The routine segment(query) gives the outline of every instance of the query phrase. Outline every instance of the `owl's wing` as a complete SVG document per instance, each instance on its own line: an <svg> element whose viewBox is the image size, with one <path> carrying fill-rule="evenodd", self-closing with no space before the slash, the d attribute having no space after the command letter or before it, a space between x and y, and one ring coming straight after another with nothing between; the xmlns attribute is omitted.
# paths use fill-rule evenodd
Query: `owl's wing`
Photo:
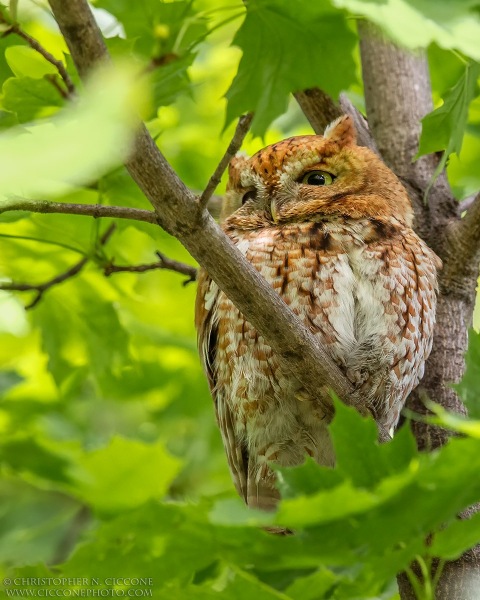
<svg viewBox="0 0 480 600"><path fill-rule="evenodd" d="M215 406L217 420L225 449L229 466L237 491L243 499L247 502L247 488L248 456L243 444L235 432L234 416L225 396L224 383L218 379L214 366L218 343L218 324L215 319L215 309L220 291L217 285L210 278L202 268L199 274L195 310L195 320L200 358L209 383L210 390Z"/></svg>
<svg viewBox="0 0 480 600"><path fill-rule="evenodd" d="M408 395L423 377L425 363L431 351L435 318L437 283L437 272L441 267L441 260L412 232L405 235L402 240L394 240L384 251L383 255L386 260L386 271L379 274L379 279L389 291L389 297L384 306L385 313L391 323L389 337L394 349L390 359L390 390L386 415L387 428L394 426L398 420L400 412Z"/></svg>
<svg viewBox="0 0 480 600"><path fill-rule="evenodd" d="M397 359L393 364L393 371L399 381L403 382L406 396L423 376L425 362L431 350L435 320L437 285L437 272L441 267L441 260L414 234L407 238L401 262L405 265L403 270L394 270L397 285L391 297L398 320L397 321L400 330Z"/></svg>

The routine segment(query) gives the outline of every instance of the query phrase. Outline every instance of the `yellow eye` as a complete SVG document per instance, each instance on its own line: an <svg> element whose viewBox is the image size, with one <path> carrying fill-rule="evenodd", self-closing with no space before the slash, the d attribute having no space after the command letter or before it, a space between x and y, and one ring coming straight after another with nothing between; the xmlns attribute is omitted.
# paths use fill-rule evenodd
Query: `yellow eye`
<svg viewBox="0 0 480 600"><path fill-rule="evenodd" d="M305 173L301 180L301 183L311 185L319 186L323 186L332 184L335 179L333 175L327 172L318 170L319 171L312 171Z"/></svg>

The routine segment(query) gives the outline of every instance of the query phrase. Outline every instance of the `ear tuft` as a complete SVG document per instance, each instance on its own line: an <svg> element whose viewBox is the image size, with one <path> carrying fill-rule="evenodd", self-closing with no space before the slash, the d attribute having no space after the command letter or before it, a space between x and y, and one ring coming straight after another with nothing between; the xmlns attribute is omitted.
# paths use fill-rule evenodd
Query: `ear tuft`
<svg viewBox="0 0 480 600"><path fill-rule="evenodd" d="M326 127L324 134L324 137L336 143L341 147L352 146L356 144L356 132L352 118L348 115L342 115Z"/></svg>

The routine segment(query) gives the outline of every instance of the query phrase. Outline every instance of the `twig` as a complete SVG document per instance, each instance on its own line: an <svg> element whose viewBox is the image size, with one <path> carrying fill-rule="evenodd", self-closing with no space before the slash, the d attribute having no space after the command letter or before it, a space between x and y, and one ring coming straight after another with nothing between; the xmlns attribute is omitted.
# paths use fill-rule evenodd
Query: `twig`
<svg viewBox="0 0 480 600"><path fill-rule="evenodd" d="M157 224L157 216L154 211L129 207L101 205L99 204L80 204L57 202L41 200L30 200L16 197L0 205L0 213L12 211L25 211L37 213L72 214L83 216L90 216L96 218L103 218L107 217L112 218L128 219L145 222L153 224Z"/></svg>
<svg viewBox="0 0 480 600"><path fill-rule="evenodd" d="M58 80L58 75L54 74L47 74L46 76L45 74L45 79L50 82L53 86L59 93L62 98L66 100L69 98L69 94L61 85Z"/></svg>
<svg viewBox="0 0 480 600"><path fill-rule="evenodd" d="M253 116L252 112L240 117L233 137L225 153L211 177L207 185L199 199L199 204L201 208L205 208L219 183L224 172L233 156L234 156L239 149L249 129Z"/></svg>
<svg viewBox="0 0 480 600"><path fill-rule="evenodd" d="M33 300L24 307L27 310L34 308L40 301L47 290L74 277L80 273L85 266L90 260L92 256L85 256L79 261L66 271L40 284L15 283L15 282L0 284L0 290L17 291L37 291ZM99 244L102 246L106 244L116 228L115 224L111 224L99 240Z"/></svg>
<svg viewBox="0 0 480 600"><path fill-rule="evenodd" d="M160 269L173 271L188 277L183 283L184 286L196 280L197 274L197 269L190 265L169 258L157 251L156 254L160 260L154 263L126 266L116 265L112 263L107 264L104 268L104 273L107 277L114 273L123 272L143 273L152 270L156 270Z"/></svg>
<svg viewBox="0 0 480 600"><path fill-rule="evenodd" d="M8 35L13 33L21 37L27 42L29 46L41 55L51 64L56 68L66 87L68 92L68 96L73 96L75 93L75 87L62 61L58 60L49 52L35 39L24 31L18 24L13 24L3 33L2 37L6 37Z"/></svg>

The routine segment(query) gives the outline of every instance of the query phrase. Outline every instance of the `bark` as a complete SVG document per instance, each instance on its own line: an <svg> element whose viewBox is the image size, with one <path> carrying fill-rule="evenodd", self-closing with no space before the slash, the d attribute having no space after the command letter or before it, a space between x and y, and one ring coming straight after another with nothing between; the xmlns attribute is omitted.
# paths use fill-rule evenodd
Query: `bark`
<svg viewBox="0 0 480 600"><path fill-rule="evenodd" d="M465 415L465 408L449 384L460 380L464 371L464 356L467 346L467 329L471 324L478 273L480 226L480 200L478 196L470 207L465 218L460 221L458 205L449 188L445 173L439 177L432 188L426 204L424 196L439 159L433 155L425 156L412 163L417 151L421 118L432 110L431 92L427 61L422 53L413 54L384 39L374 26L364 22L359 25L361 55L368 123L382 158L402 180L410 194L415 211L415 226L417 231L442 259L444 265L439 277L439 295L433 348L422 383L410 396L407 406L415 412L425 414L427 411L422 399L426 395L449 410ZM459 560L447 564L440 579L435 596L436 600L462 600L478 598L480 574L480 547L476 547L462 556ZM445 444L449 434L440 428L414 422L412 426L420 449L431 450ZM402 600L413 600L415 596L407 578L403 573L398 579Z"/></svg>
<svg viewBox="0 0 480 600"><path fill-rule="evenodd" d="M331 97L321 90L317 88L312 88L295 93L295 97L298 103L316 134L322 135L324 130L332 121L341 116L342 112L340 108L332 101Z"/></svg>
<svg viewBox="0 0 480 600"><path fill-rule="evenodd" d="M340 101L338 106L334 103L330 96L318 88L313 88L294 93L294 95L298 103L311 125L316 134L322 135L327 125L343 114L348 114L353 118L357 133L357 144L368 147L375 152L378 153L374 140L369 131L367 121L351 102L346 95L340 94Z"/></svg>

